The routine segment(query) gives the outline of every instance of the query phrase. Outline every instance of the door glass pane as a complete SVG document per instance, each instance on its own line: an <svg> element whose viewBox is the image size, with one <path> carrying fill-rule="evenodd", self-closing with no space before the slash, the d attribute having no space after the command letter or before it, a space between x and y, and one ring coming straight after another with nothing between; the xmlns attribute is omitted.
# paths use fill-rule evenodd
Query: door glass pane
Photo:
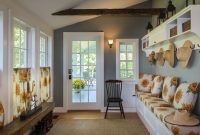
<svg viewBox="0 0 200 135"><path fill-rule="evenodd" d="M125 71L126 67L126 62L120 62L120 69L124 69Z"/></svg>
<svg viewBox="0 0 200 135"><path fill-rule="evenodd" d="M88 90L82 90L81 93L81 102L83 103L87 103L88 101Z"/></svg>
<svg viewBox="0 0 200 135"><path fill-rule="evenodd" d="M120 53L120 60L126 60L126 53Z"/></svg>
<svg viewBox="0 0 200 135"><path fill-rule="evenodd" d="M133 69L133 62L127 62L127 68L128 70Z"/></svg>
<svg viewBox="0 0 200 135"><path fill-rule="evenodd" d="M134 77L133 70L128 70L127 73L127 77L131 79L132 78Z"/></svg>
<svg viewBox="0 0 200 135"><path fill-rule="evenodd" d="M89 57L89 55L87 54L81 54L81 65L88 65Z"/></svg>
<svg viewBox="0 0 200 135"><path fill-rule="evenodd" d="M72 98L72 102L77 103L85 103L96 102L96 41L73 41L72 44L72 58L73 80L73 85L79 85L83 84L81 88L79 89L78 90L73 88ZM76 79L77 84L74 83L75 81ZM90 91L93 91L93 93L88 92Z"/></svg>
<svg viewBox="0 0 200 135"><path fill-rule="evenodd" d="M96 91L89 91L89 102L96 102Z"/></svg>
<svg viewBox="0 0 200 135"><path fill-rule="evenodd" d="M73 96L72 101L74 103L79 103L80 101L80 94L74 91L72 93L72 98Z"/></svg>
<svg viewBox="0 0 200 135"><path fill-rule="evenodd" d="M92 53L96 53L96 41L89 41L89 52Z"/></svg>
<svg viewBox="0 0 200 135"><path fill-rule="evenodd" d="M96 65L96 54L92 53L90 53L89 56L89 65Z"/></svg>
<svg viewBox="0 0 200 135"><path fill-rule="evenodd" d="M120 78L124 79L125 77L126 79L126 70L120 70Z"/></svg>
<svg viewBox="0 0 200 135"><path fill-rule="evenodd" d="M81 45L80 47L80 41L72 41L72 53L80 53L81 47L80 49Z"/></svg>
<svg viewBox="0 0 200 135"><path fill-rule="evenodd" d="M127 53L127 60L133 60L133 54L131 53Z"/></svg>
<svg viewBox="0 0 200 135"><path fill-rule="evenodd" d="M88 41L81 41L81 53L88 53L89 49L88 51L89 48L88 47Z"/></svg>
<svg viewBox="0 0 200 135"><path fill-rule="evenodd" d="M72 54L72 65L80 65L80 54Z"/></svg>
<svg viewBox="0 0 200 135"><path fill-rule="evenodd" d="M132 52L133 50L133 45L127 45L127 50L128 52Z"/></svg>
<svg viewBox="0 0 200 135"><path fill-rule="evenodd" d="M120 43L120 52L126 52L126 45L125 45L122 43Z"/></svg>
<svg viewBox="0 0 200 135"><path fill-rule="evenodd" d="M73 77L77 77L75 78L80 77L80 66L72 66L73 73Z"/></svg>

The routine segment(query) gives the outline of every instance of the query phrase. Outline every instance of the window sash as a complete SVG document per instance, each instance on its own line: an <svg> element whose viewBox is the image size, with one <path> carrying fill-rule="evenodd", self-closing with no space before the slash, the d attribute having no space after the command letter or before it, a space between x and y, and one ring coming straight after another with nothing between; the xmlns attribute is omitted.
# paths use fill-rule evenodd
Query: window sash
<svg viewBox="0 0 200 135"><path fill-rule="evenodd" d="M118 55L119 59L119 78L122 79L134 79L135 70L134 65L136 64L134 64L136 61L136 56L133 55L136 55L134 51L134 46L133 44L130 44L119 42L119 57ZM130 54L132 54L132 60L128 59L128 54L132 53ZM121 58L121 54L124 54L125 55L125 59L123 59ZM128 62L129 64L132 63L132 68L129 68L128 66ZM133 50L129 51L131 50L128 50L128 46L129 48L130 46L131 45ZM126 64L125 65L125 69L124 66L122 69L121 64L122 63ZM129 76L131 75L132 77ZM124 47L121 47L122 46Z"/></svg>
<svg viewBox="0 0 200 135"><path fill-rule="evenodd" d="M45 34L41 33L40 36L40 67L47 67L48 65L48 48L49 50L48 45L48 38ZM42 61L41 56L43 53L45 58L44 57L44 61ZM44 47L43 49L41 48Z"/></svg>
<svg viewBox="0 0 200 135"><path fill-rule="evenodd" d="M23 68L28 67L28 54L29 50L28 45L28 28L17 23L15 23L14 28L14 36L15 38L15 29L18 29L19 31L18 30L19 34L18 32L19 36L19 46L17 46L15 42L17 41L14 38L13 54L13 67L16 68ZM14 57L18 55L19 56L18 63L16 62L17 60L18 59ZM25 34L23 35L22 36L22 31ZM22 40L24 40L24 42L22 45ZM19 54L14 54L14 53L18 53ZM16 51L14 50L18 50L18 52Z"/></svg>

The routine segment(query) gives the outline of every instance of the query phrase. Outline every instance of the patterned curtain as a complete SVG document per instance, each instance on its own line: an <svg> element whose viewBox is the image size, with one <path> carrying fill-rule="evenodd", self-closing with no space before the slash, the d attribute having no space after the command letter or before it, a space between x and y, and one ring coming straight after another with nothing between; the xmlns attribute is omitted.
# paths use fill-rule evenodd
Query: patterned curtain
<svg viewBox="0 0 200 135"><path fill-rule="evenodd" d="M50 67L43 67L41 68L40 69L40 101L43 102L48 100L50 96L51 77L50 74Z"/></svg>
<svg viewBox="0 0 200 135"><path fill-rule="evenodd" d="M31 79L31 69L29 68L18 68L13 70L13 119L15 119L22 113L33 108L33 104L32 100L34 97L34 96L39 94L40 95L40 99L39 100L43 102L48 100L50 96L51 77L50 74L50 67L43 67L45 68L40 68L40 89L39 93L36 92L35 81ZM1 122L1 118L0 116L0 120Z"/></svg>
<svg viewBox="0 0 200 135"><path fill-rule="evenodd" d="M4 126L4 109L2 103L0 101L0 128Z"/></svg>
<svg viewBox="0 0 200 135"><path fill-rule="evenodd" d="M14 69L13 74L13 119L15 119L22 113L28 110L32 109L32 102L33 96L37 94L36 92L35 85L35 81L32 81L31 78L31 69L29 68L20 69L22 68L18 69Z"/></svg>

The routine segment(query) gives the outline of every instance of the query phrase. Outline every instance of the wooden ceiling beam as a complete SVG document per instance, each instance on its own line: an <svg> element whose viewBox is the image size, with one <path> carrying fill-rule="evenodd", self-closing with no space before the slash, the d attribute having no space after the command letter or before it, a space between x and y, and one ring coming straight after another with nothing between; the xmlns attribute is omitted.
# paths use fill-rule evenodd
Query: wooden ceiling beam
<svg viewBox="0 0 200 135"><path fill-rule="evenodd" d="M69 15L125 15L142 16L148 16L161 14L159 13L163 10L165 10L165 8L145 8L143 9L68 9L53 13L52 15L64 16Z"/></svg>

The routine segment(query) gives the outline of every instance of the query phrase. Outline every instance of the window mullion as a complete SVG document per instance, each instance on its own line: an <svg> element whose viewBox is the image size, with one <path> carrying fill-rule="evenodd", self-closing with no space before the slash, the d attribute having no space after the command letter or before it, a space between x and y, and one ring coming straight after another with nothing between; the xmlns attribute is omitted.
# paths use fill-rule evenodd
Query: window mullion
<svg viewBox="0 0 200 135"><path fill-rule="evenodd" d="M21 27L20 29L20 39L19 37L20 43L19 56L19 67L21 67Z"/></svg>

